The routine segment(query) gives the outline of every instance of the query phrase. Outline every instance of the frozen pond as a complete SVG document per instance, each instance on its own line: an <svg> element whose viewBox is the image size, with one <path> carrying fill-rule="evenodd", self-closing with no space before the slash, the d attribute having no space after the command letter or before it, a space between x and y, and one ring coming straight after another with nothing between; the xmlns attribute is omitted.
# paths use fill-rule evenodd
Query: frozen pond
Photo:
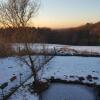
<svg viewBox="0 0 100 100"><path fill-rule="evenodd" d="M79 85L65 84L57 83L53 83L49 88L49 89L42 93L42 100L95 100L96 98L96 93L92 90L94 89L85 86Z"/></svg>

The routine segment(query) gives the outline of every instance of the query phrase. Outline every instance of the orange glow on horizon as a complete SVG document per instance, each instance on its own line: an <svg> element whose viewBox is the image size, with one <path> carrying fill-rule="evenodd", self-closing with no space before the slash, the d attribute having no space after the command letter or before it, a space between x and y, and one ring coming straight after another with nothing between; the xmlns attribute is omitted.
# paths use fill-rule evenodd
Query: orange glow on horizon
<svg viewBox="0 0 100 100"><path fill-rule="evenodd" d="M47 27L55 29L62 28L67 28L76 27L86 24L87 22L78 21L80 22L76 21L72 22L68 21L69 22L65 21L67 22L55 22L57 21L53 22L45 21L39 21L37 20L32 22L35 23L30 26L34 26L33 25L36 27Z"/></svg>

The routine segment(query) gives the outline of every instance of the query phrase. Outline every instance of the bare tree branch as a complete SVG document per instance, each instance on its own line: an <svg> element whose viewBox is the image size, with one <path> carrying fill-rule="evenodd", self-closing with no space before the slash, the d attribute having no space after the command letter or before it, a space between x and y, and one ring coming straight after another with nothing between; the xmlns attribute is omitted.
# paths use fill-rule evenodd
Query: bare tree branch
<svg viewBox="0 0 100 100"><path fill-rule="evenodd" d="M27 23L35 16L39 9L40 5L40 0L7 0L6 2L2 1L0 4L0 23L4 25L4 26L17 27L24 27L28 25Z"/></svg>

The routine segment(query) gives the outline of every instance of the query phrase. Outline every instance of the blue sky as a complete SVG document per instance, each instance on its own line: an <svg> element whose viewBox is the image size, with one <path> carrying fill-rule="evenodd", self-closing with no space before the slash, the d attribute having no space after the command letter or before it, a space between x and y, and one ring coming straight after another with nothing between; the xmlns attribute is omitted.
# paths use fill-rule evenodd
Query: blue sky
<svg viewBox="0 0 100 100"><path fill-rule="evenodd" d="M73 27L84 24L88 22L95 22L100 21L100 0L41 0L41 5L38 16L37 16L33 19L34 23L34 25L42 27L45 27L58 28Z"/></svg>

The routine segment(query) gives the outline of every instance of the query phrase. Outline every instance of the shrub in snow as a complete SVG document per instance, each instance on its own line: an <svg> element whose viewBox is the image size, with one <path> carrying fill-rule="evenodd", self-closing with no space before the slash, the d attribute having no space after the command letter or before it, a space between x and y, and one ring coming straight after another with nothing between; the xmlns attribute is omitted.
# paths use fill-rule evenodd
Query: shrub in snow
<svg viewBox="0 0 100 100"><path fill-rule="evenodd" d="M48 81L44 82L40 81L35 81L34 83L33 81L32 87L35 93L36 92L38 94L39 94L44 91L49 87L49 82Z"/></svg>

